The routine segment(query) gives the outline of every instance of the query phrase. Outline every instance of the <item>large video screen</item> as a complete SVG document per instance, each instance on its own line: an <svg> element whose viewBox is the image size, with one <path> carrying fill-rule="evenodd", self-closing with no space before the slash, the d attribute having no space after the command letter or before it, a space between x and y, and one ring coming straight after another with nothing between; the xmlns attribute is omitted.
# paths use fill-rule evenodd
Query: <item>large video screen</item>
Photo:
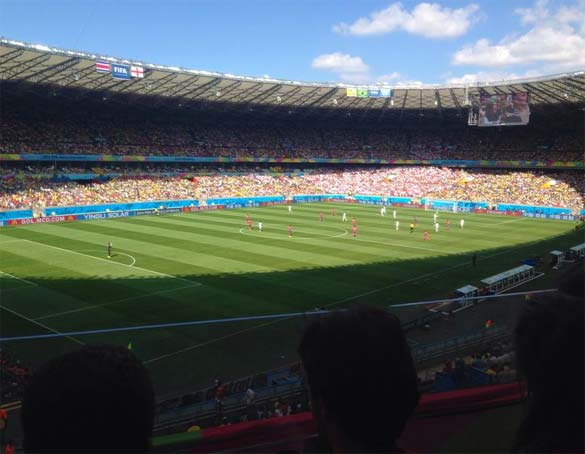
<svg viewBox="0 0 585 454"><path fill-rule="evenodd" d="M527 93L517 93L513 94L482 95L480 99L480 108L479 113L478 126L497 126L524 125L528 124L529 120L530 112Z"/></svg>

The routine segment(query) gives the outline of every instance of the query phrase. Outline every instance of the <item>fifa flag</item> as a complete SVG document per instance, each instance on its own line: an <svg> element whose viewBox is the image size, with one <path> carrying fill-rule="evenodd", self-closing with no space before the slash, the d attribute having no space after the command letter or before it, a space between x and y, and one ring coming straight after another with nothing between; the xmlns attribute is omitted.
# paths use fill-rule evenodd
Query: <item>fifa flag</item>
<svg viewBox="0 0 585 454"><path fill-rule="evenodd" d="M111 67L112 67L112 71L111 73L113 78L118 79L130 80L131 78L130 69L130 65L118 64L112 64Z"/></svg>
<svg viewBox="0 0 585 454"><path fill-rule="evenodd" d="M358 88L357 91L357 97L360 98L368 98L369 96L369 90L366 88Z"/></svg>
<svg viewBox="0 0 585 454"><path fill-rule="evenodd" d="M358 96L356 88L346 88L346 96L349 97L356 97Z"/></svg>
<svg viewBox="0 0 585 454"><path fill-rule="evenodd" d="M102 61L96 61L95 65L96 69L97 72L102 73L110 73L111 71L111 67L110 63Z"/></svg>
<svg viewBox="0 0 585 454"><path fill-rule="evenodd" d="M132 66L131 65L130 70L131 77L136 78L144 78L144 68L140 66Z"/></svg>

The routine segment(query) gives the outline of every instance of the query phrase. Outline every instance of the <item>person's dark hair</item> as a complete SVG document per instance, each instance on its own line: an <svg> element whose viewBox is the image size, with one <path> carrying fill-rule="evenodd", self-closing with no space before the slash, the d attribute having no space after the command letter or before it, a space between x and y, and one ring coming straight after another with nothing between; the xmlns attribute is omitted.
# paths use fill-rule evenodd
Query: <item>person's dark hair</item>
<svg viewBox="0 0 585 454"><path fill-rule="evenodd" d="M106 345L93 345L54 358L39 369L33 376L25 391L22 409L22 416L25 452L143 452L149 449L154 417L154 392L147 370L134 354L123 347Z"/></svg>
<svg viewBox="0 0 585 454"><path fill-rule="evenodd" d="M527 412L519 428L514 450L522 452L583 452L584 448L584 322L584 301L582 296L578 297L559 292L527 302L518 320L514 333L518 370L524 377L527 383L529 394ZM561 289L575 294L576 284L569 279L564 281ZM583 286L583 276L574 275L580 282Z"/></svg>
<svg viewBox="0 0 585 454"><path fill-rule="evenodd" d="M367 450L376 451L391 450L418 402L417 376L410 350L397 317L383 310L362 306L357 306L345 311L340 311L316 318L306 329L298 349L307 379L314 411L318 408L324 408L328 419L334 422L348 439Z"/></svg>

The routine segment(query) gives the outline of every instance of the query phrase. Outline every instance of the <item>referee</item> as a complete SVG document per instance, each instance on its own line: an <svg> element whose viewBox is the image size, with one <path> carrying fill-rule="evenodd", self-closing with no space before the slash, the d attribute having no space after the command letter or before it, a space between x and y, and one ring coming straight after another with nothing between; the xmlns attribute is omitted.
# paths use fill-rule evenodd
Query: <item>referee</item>
<svg viewBox="0 0 585 454"><path fill-rule="evenodd" d="M108 242L107 248L108 254L108 258L111 258L112 254L112 249L113 247L111 242Z"/></svg>

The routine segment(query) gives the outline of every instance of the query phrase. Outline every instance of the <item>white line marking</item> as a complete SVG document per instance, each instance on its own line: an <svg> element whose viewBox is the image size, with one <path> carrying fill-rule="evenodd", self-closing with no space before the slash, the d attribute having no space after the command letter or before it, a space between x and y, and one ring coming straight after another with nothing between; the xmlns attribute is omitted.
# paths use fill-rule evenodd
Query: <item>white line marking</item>
<svg viewBox="0 0 585 454"><path fill-rule="evenodd" d="M12 278L26 283L36 287L39 285L35 283L30 281L13 275L2 271L0 271L0 272L2 275L6 275Z"/></svg>
<svg viewBox="0 0 585 454"><path fill-rule="evenodd" d="M422 274L422 275L372 290L327 304L323 307L332 307L356 299L373 294L408 283L414 282L430 276L441 274L448 271L469 265L467 261L454 266L429 273ZM232 337L236 336L242 333L290 319L290 316L285 318L277 319L247 328L201 343L191 346L144 361L144 364L148 364L192 350ZM503 251L483 258L479 258L480 261L508 253L510 251Z"/></svg>
<svg viewBox="0 0 585 454"><path fill-rule="evenodd" d="M292 239L311 240L317 240L333 238L338 238L347 235L348 231L344 229L344 232L340 234L330 236L326 236L322 234L314 234L319 236L318 238L314 237L301 237L293 235ZM240 228L239 231L242 235L248 236L259 237L259 236L244 232L244 228ZM268 233L268 235L262 235L271 239L278 239L276 240L284 239L284 233L282 237L276 237Z"/></svg>
<svg viewBox="0 0 585 454"><path fill-rule="evenodd" d="M62 333L50 327L32 319L27 317L20 313L8 308L5 306L0 306L0 308L9 312L19 317L39 326L52 332L56 334L62 334ZM81 345L85 345L85 343L73 337L69 336L64 336L67 338Z"/></svg>
<svg viewBox="0 0 585 454"><path fill-rule="evenodd" d="M41 320L58 317L63 315L80 312L93 309L129 301L136 300L148 297L177 291L190 288L195 288L200 286L202 284L194 283L198 285L185 286L172 289L158 291L143 295L137 295L112 301L106 303L102 303L61 312L59 313L54 313L35 318L34 320Z"/></svg>
<svg viewBox="0 0 585 454"><path fill-rule="evenodd" d="M129 257L132 261L128 266L134 267L135 262L136 264L136 259L131 255L126 253L120 252L114 252L113 256L117 255L121 255ZM83 249L81 250L77 250L73 252L102 252L102 251L95 249Z"/></svg>
<svg viewBox="0 0 585 454"><path fill-rule="evenodd" d="M21 240L24 241L54 249L82 256L91 258L102 261L108 263L126 267L140 270L154 274L170 278L179 280L193 284L197 286L203 285L201 283L160 272L140 267L133 266L110 260L104 259L90 255L75 251L31 240L25 239Z"/></svg>

